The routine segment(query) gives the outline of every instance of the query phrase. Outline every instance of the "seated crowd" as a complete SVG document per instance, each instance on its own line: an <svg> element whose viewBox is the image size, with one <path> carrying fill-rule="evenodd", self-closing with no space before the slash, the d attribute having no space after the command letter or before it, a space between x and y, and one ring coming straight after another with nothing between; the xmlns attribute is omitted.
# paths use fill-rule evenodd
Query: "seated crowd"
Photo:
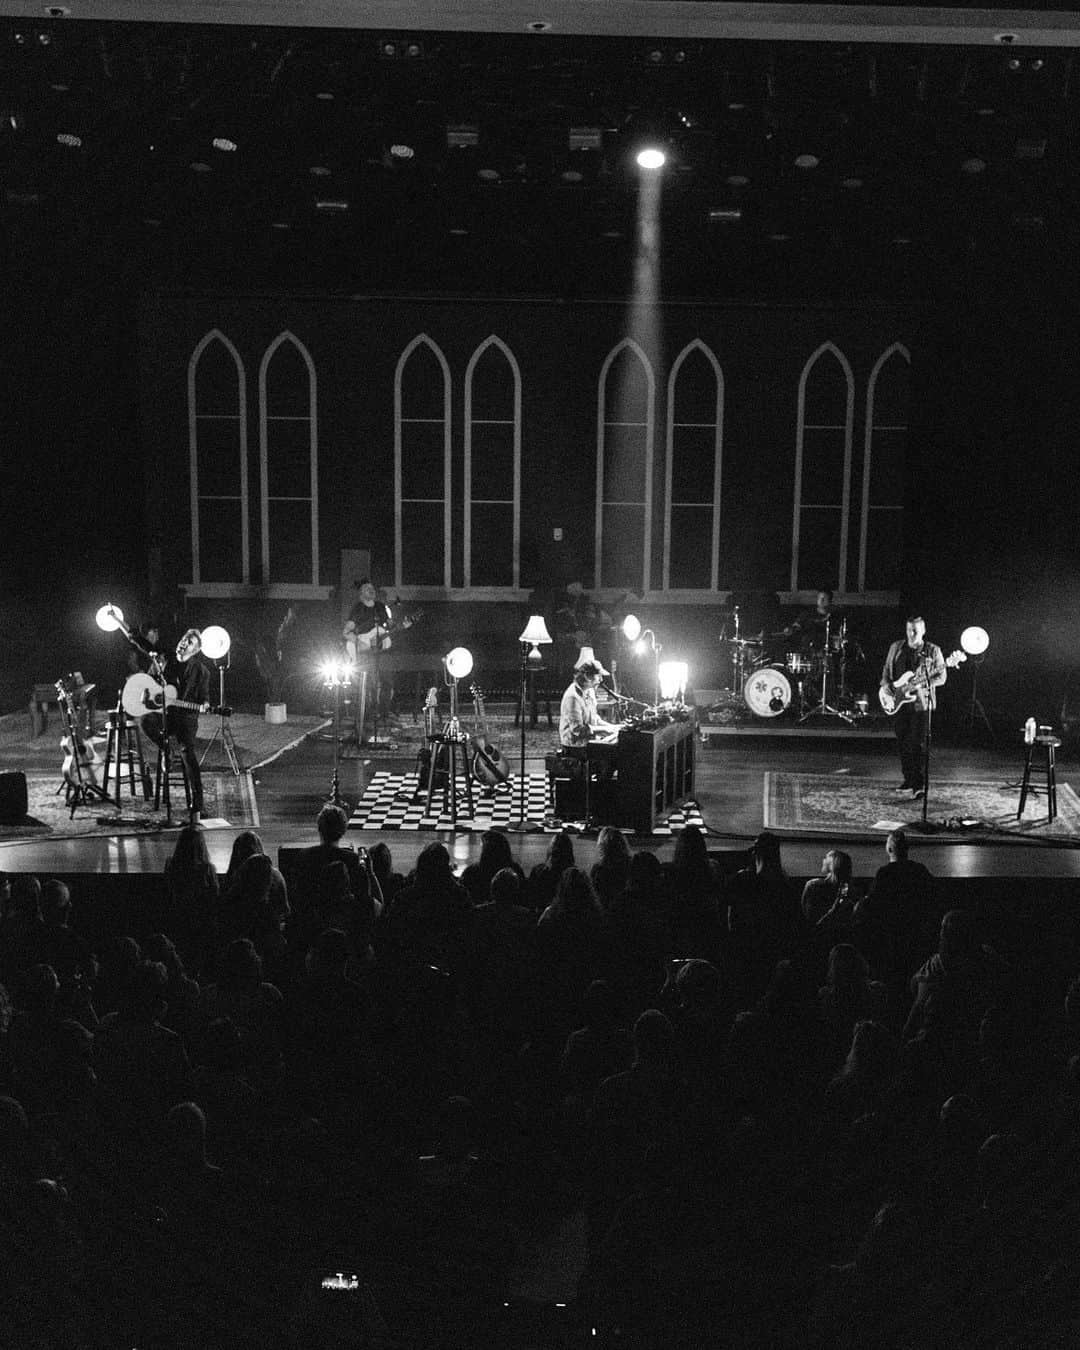
<svg viewBox="0 0 1080 1350"><path fill-rule="evenodd" d="M478 859L457 876L445 845L431 842L403 877L384 843L360 853L343 847L344 812L327 806L318 821L321 840L283 877L251 831L238 835L227 874L218 877L198 828L184 828L167 867L156 929L86 939L66 884L18 874L4 880L0 964L0 1342L21 1347L511 1343L506 1296L518 1263L582 1221L577 1296L560 1332L570 1344L791 1346L1049 1344L1073 1318L1073 1157L1080 1153L1080 984L1070 915L1047 940L989 944L969 909L941 910L930 872L909 858L903 833L889 836L886 864L862 885L839 848L801 891L784 872L778 839L761 834L738 871L720 870L696 827L681 832L669 864L606 828L595 843L554 835L546 860L525 874L505 834L487 832Z"/></svg>

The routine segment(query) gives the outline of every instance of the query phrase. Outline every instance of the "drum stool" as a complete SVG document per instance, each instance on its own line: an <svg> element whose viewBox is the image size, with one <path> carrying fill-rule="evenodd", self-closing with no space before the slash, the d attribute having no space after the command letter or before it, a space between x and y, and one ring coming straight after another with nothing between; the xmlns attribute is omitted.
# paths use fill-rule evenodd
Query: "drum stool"
<svg viewBox="0 0 1080 1350"><path fill-rule="evenodd" d="M1063 744L1060 738L1048 732L1040 732L1027 746L1017 816L1019 821L1022 817L1028 795L1039 792L1043 788L1030 786L1032 771L1045 774L1048 811L1048 823L1053 821L1057 814L1056 781L1056 750ZM1034 763L1037 749L1042 751L1042 763Z"/></svg>

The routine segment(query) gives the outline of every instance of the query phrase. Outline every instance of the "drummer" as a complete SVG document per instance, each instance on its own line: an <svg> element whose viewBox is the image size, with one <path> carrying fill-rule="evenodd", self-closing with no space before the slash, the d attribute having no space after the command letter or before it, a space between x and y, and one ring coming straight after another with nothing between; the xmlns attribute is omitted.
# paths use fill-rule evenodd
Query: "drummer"
<svg viewBox="0 0 1080 1350"><path fill-rule="evenodd" d="M833 593L831 589L823 588L818 591L814 607L802 610L792 623L783 630L785 638L797 638L801 649L820 652L824 650L826 626L831 623L831 633L835 639L839 632L839 626L843 616L841 610L833 607Z"/></svg>

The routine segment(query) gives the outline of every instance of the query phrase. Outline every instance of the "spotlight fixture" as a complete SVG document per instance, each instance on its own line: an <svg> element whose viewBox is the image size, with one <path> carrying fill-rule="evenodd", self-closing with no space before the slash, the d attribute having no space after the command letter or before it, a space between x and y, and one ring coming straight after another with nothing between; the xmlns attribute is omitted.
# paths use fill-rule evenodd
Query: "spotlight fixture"
<svg viewBox="0 0 1080 1350"><path fill-rule="evenodd" d="M636 642L640 636L642 630L642 626L639 619L634 614L627 614L622 623L622 631L627 640L631 642Z"/></svg>
<svg viewBox="0 0 1080 1350"><path fill-rule="evenodd" d="M636 155L636 162L640 168L651 171L656 171L662 168L666 162L666 154L657 147L645 147Z"/></svg>
<svg viewBox="0 0 1080 1350"><path fill-rule="evenodd" d="M209 660L217 660L225 657L229 652L231 645L231 638L227 630L218 625L210 625L202 630L202 652Z"/></svg>
<svg viewBox="0 0 1080 1350"><path fill-rule="evenodd" d="M96 622L99 628L106 632L113 632L124 628L124 614L118 607L108 602L99 608L95 616Z"/></svg>
<svg viewBox="0 0 1080 1350"><path fill-rule="evenodd" d="M236 152L238 148L237 143L228 137L222 136L217 136L212 139L212 147L218 151L228 153Z"/></svg>
<svg viewBox="0 0 1080 1350"><path fill-rule="evenodd" d="M400 160L410 160L414 158L415 152L413 146L403 143L395 143L389 146L389 153L392 158Z"/></svg>
<svg viewBox="0 0 1080 1350"><path fill-rule="evenodd" d="M454 680L465 678L470 674L473 668L473 657L470 651L464 647L455 647L444 658L444 663L449 674Z"/></svg>
<svg viewBox="0 0 1080 1350"><path fill-rule="evenodd" d="M981 656L987 651L990 641L989 636L985 629L978 626L970 626L961 633L960 642L962 650L970 656Z"/></svg>

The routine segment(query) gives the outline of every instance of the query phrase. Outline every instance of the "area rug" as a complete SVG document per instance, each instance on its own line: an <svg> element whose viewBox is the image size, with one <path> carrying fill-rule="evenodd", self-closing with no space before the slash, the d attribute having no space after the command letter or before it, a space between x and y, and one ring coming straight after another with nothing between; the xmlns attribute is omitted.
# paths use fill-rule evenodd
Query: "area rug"
<svg viewBox="0 0 1080 1350"><path fill-rule="evenodd" d="M444 830L454 828L453 816L439 789L433 794L431 814L426 811L426 790L420 788L416 771L402 774L385 771L375 774L350 819L349 829L388 831ZM472 814L463 788L459 787L457 829L481 831L490 828L505 828L520 815L520 796L516 777L512 777L507 785L490 795L474 784ZM557 833L565 824L551 815L546 774L526 774L525 818L533 821L547 833ZM653 831L656 836L669 836L691 823L703 826L703 821L697 804L689 802L681 809L673 812Z"/></svg>
<svg viewBox="0 0 1080 1350"><path fill-rule="evenodd" d="M234 713L227 723L239 765L244 769L260 768L331 724L327 717L291 714L285 724L268 724L260 714ZM61 734L60 719L55 707L50 707L46 731L36 738L31 735L30 720L26 713L10 713L0 716L0 768L46 773L55 768L58 775L64 757L60 745ZM207 753L203 771L226 768L226 754L223 748L220 719L206 715L200 719L199 754ZM93 744L100 759L104 758L106 746L103 713L98 713Z"/></svg>
<svg viewBox="0 0 1080 1350"><path fill-rule="evenodd" d="M141 795L131 796L125 782L119 808L109 801L91 801L77 807L72 818L62 790L58 794L59 772L27 774L28 814L22 824L0 825L0 842L24 839L87 837L153 833L169 827L178 827L187 822L182 800L173 810L171 822L167 821L164 810L153 812L153 801L147 802ZM259 820L250 771L243 771L240 776L203 769L204 806L202 823L206 829L258 827Z"/></svg>
<svg viewBox="0 0 1080 1350"><path fill-rule="evenodd" d="M395 718L386 725L379 728L381 742L377 751L373 749L364 751L381 759L398 760L415 762L417 751L427 744L423 722L407 715L403 718ZM520 728L513 725L513 713L506 716L488 716L486 724L486 743L497 748L508 763L516 767L521 753ZM554 717L552 727L547 726L545 717L542 715L536 728L526 727L526 759L541 758L558 747L558 717ZM469 735L475 734L476 728L474 719L464 716L460 719L462 728ZM348 733L349 725L343 725L343 735Z"/></svg>
<svg viewBox="0 0 1080 1350"><path fill-rule="evenodd" d="M868 834L876 837L899 825L921 820L922 801L895 795L891 781L844 774L802 774L767 772L764 776L764 819L766 828L802 834L822 834L841 840ZM927 806L927 820L944 830L939 837L967 840L981 835L998 838L1006 836L1080 841L1080 800L1068 784L1057 784L1057 819L1048 823L1045 791L1028 798L1022 822L1016 819L1020 788L1016 784L965 780L944 780L932 783Z"/></svg>

